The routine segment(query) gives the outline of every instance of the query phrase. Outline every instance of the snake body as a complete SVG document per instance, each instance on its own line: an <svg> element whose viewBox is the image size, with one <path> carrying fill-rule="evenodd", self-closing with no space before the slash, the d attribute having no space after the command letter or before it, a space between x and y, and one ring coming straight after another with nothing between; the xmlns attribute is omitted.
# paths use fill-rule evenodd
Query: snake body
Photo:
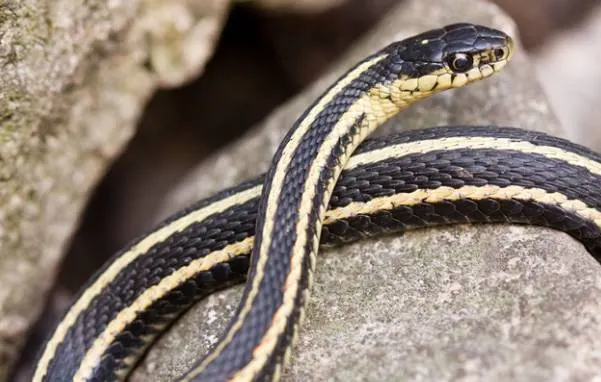
<svg viewBox="0 0 601 382"><path fill-rule="evenodd" d="M503 33L486 27L467 24L456 24L430 31L390 45L363 60L337 81L298 119L277 150L264 182L257 220L248 281L239 308L226 333L211 352L185 375L183 381L238 381L278 379L283 365L288 357L309 295L325 211L340 173L352 153L365 138L394 115L418 100L439 92L487 77L503 67L510 56L512 46L511 39Z"/></svg>
<svg viewBox="0 0 601 382"><path fill-rule="evenodd" d="M322 246L336 246L383 234L395 234L424 227L460 223L514 223L546 226L566 232L584 244L590 253L600 259L601 250L601 156L570 142L539 133L510 128L483 126L455 126L413 131L365 141L351 158L336 185L324 221L321 240ZM66 367L70 361L68 344L78 335L84 337L76 341L91 341L118 324L124 328L109 339L96 374L97 380L109 380L122 376L144 348L144 337L157 335L171 320L173 315L184 310L209 293L244 280L247 274L263 180L261 176L199 202L165 221L161 228L179 226L178 232L168 235L168 240L157 240L146 256L138 256L123 269L122 274L137 274L150 269L162 281L154 286L163 294L130 296L120 303L113 298L108 306L92 304L88 314L99 318L96 325L84 331L83 321L79 333L72 330L58 348L59 360L51 365ZM105 293L118 295L122 281L117 279L106 286ZM104 317L102 311L118 311L121 303L120 315ZM160 232L160 228L140 238L130 249L151 235ZM190 253L190 259L179 255L173 259L173 253ZM58 369L51 375L57 379L63 379ZM167 281L169 275L174 276L174 284ZM121 252L110 263L121 257Z"/></svg>
<svg viewBox="0 0 601 382"><path fill-rule="evenodd" d="M218 345L180 379L202 381L278 379L294 341L309 292L318 246L340 244L379 234L442 224L507 222L541 225L563 230L582 242L595 257L601 254L601 159L594 153L563 140L519 130L494 127L437 128L367 141L347 164L354 150L373 130L416 100L484 78L501 69L511 56L512 40L500 31L470 24L455 24L394 43L366 58L341 77L299 118L275 154L271 168L264 177L217 194L173 216L113 257L82 290L48 341L37 364L34 380L112 380L126 378L141 353L156 335L184 309L207 294L248 277L241 307Z"/></svg>

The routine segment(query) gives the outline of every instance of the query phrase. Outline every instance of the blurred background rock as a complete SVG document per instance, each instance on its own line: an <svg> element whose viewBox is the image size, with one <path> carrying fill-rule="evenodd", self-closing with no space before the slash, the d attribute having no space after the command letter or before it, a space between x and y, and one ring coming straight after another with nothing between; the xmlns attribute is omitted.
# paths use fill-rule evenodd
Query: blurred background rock
<svg viewBox="0 0 601 382"><path fill-rule="evenodd" d="M154 224L165 194L196 165L209 155L238 137L247 129L267 116L272 110L315 80L335 59L372 26L393 6L403 0L308 0L304 1L264 0L260 2L240 1L232 7L213 56L202 74L196 81L175 89L159 91L148 104L135 137L109 170L90 200L64 262L49 313L58 310L88 277L116 250ZM536 64L541 81L569 138L601 151L601 138L594 142L591 133L598 130L597 121L601 115L601 92L596 88L601 82L601 71L597 69L601 58L601 0L495 0L497 4L513 17L518 26L523 44Z"/></svg>

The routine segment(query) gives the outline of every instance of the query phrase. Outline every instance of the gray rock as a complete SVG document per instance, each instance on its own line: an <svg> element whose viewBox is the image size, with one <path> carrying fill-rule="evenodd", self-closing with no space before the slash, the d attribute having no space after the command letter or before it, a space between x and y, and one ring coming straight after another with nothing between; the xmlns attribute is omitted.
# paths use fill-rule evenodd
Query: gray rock
<svg viewBox="0 0 601 382"><path fill-rule="evenodd" d="M601 57L601 7L595 7L586 20L577 27L558 36L549 43L544 45L534 58L544 88L562 124L568 133L570 138L595 150L601 152L601 130L598 123L601 118L601 110L598 106L601 101L601 94L598 89L598 85L601 81L601 72L596 68Z"/></svg>
<svg viewBox="0 0 601 382"><path fill-rule="evenodd" d="M133 134L137 118L147 99L158 86L177 85L199 73L212 50L229 3L224 0L173 2L168 0L118 1L23 0L0 2L0 286L0 380L4 380L24 340L26 331L36 319L45 303L44 297L54 278L62 253L91 190L106 168Z"/></svg>
<svg viewBox="0 0 601 382"><path fill-rule="evenodd" d="M313 296L300 337L283 379L292 381L323 380L357 381L372 380L588 380L600 374L601 324L596 317L601 310L601 269L579 243L562 233L536 227L500 226L457 226L408 232L404 237L385 237L319 253ZM191 202L263 171L286 130L315 97L354 61L390 41L422 30L456 21L468 21L500 27L516 37L513 23L490 3L470 0L412 0L402 4L332 70L308 90L278 110L261 125L198 169L173 197L165 213L173 211ZM464 89L439 95L405 112L378 132L383 135L394 131L454 123L511 125L561 135L561 131L526 56L520 50L502 74ZM241 286L214 295L197 305L160 340L133 376L136 381L167 380L180 374L220 337L241 296Z"/></svg>

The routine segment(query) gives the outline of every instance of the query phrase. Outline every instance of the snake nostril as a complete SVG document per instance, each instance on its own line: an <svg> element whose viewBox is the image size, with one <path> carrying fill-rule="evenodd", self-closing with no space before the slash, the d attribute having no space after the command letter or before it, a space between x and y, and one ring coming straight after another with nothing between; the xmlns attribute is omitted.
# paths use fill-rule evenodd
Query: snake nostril
<svg viewBox="0 0 601 382"><path fill-rule="evenodd" d="M503 58L505 54L505 50L502 48L498 48L494 50L494 55L496 60L502 59Z"/></svg>

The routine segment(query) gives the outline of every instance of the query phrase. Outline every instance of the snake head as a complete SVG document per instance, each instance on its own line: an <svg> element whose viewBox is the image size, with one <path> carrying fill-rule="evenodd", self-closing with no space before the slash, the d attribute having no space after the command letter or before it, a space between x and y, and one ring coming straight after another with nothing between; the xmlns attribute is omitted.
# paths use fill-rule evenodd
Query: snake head
<svg viewBox="0 0 601 382"><path fill-rule="evenodd" d="M438 91L463 86L468 83L485 78L502 69L513 54L513 41L508 35L501 31L483 26L465 23L458 23L429 31L390 45L387 50L389 54L382 64L389 65L391 76L391 85L396 85L404 94L405 101L409 98L420 98Z"/></svg>

